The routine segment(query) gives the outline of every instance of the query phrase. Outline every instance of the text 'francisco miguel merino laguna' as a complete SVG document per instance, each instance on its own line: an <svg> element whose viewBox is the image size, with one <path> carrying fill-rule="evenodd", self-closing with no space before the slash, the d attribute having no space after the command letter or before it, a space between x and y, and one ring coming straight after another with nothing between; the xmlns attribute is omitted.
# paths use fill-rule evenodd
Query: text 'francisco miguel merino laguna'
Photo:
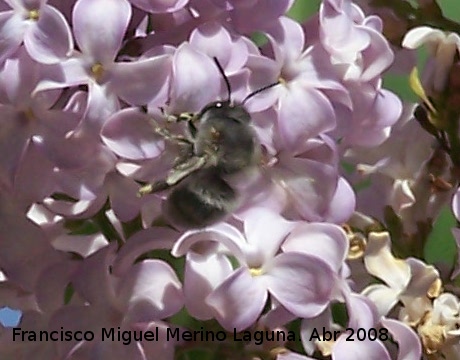
<svg viewBox="0 0 460 360"><path fill-rule="evenodd" d="M226 341L229 334L224 331L211 331L202 329L191 331L181 331L177 328L174 329L170 328L162 329L161 336L158 326L146 331L138 330L121 330L120 327L116 328L101 328L100 339L96 337L95 332L90 330L82 331L65 330L62 326L60 330L48 331L50 330L32 331L23 330L20 328L13 328L13 341L29 341L33 342L52 341L92 341L96 340L105 341L116 341L121 342L125 345L129 345L133 341L218 341ZM296 337L294 331L270 330L249 332L251 331L236 332L235 328L233 335L230 339L236 341L255 342L258 346L266 341L295 341Z"/></svg>

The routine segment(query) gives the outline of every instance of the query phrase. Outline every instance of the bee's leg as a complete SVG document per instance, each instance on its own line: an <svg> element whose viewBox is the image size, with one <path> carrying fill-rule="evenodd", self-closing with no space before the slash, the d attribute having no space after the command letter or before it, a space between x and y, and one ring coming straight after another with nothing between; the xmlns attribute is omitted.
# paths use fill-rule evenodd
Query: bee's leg
<svg viewBox="0 0 460 360"><path fill-rule="evenodd" d="M174 122L187 121L187 122L192 120L197 116L194 114L185 112L178 115L168 115L164 114L166 118L166 121L170 123Z"/></svg>
<svg viewBox="0 0 460 360"><path fill-rule="evenodd" d="M207 156L197 157L199 156L194 156L177 165L169 172L166 179L157 181L151 184L147 184L142 186L138 191L138 197L145 195L169 189L171 187L176 185L187 177L191 174L197 171L205 166L207 162Z"/></svg>
<svg viewBox="0 0 460 360"><path fill-rule="evenodd" d="M188 126L188 130L192 137L195 138L197 133L197 129L193 121L189 121L187 124Z"/></svg>
<svg viewBox="0 0 460 360"><path fill-rule="evenodd" d="M164 128L155 125L154 129L155 133L161 136L165 139L175 143L187 145L192 144L192 142L184 136L180 135L173 134L168 130Z"/></svg>
<svg viewBox="0 0 460 360"><path fill-rule="evenodd" d="M140 188L139 189L137 195L139 197L141 197L145 195L155 193L161 191L166 190L172 186L173 185L166 184L168 183L164 180L160 180L153 183L144 185Z"/></svg>
<svg viewBox="0 0 460 360"><path fill-rule="evenodd" d="M192 155L193 157L193 149L194 145L192 142L186 143L187 142L183 142L178 144L179 146L179 152L178 156L174 159L173 165L174 167L179 166L183 163L188 161L188 160Z"/></svg>
<svg viewBox="0 0 460 360"><path fill-rule="evenodd" d="M172 169L168 175L166 180L166 184L172 186L178 183L184 179L192 173L204 167L208 160L208 156L193 156L184 161L178 164Z"/></svg>

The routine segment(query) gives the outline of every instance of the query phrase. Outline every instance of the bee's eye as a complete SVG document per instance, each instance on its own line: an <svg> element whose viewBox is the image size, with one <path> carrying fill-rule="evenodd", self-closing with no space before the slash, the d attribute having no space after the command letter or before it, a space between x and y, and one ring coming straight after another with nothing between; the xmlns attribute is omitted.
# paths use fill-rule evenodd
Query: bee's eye
<svg viewBox="0 0 460 360"><path fill-rule="evenodd" d="M222 103L221 102L217 102L215 105L216 108L221 108L222 107Z"/></svg>

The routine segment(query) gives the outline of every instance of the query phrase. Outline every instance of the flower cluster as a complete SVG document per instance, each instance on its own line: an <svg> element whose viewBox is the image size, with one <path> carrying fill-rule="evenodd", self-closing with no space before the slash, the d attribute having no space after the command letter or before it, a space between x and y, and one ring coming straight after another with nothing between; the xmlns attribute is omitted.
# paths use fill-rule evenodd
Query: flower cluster
<svg viewBox="0 0 460 360"><path fill-rule="evenodd" d="M460 350L460 301L455 290L459 261L443 272L423 261L423 249L433 222L452 198L453 213L460 222L460 202L455 191L460 178L459 97L459 35L425 27L412 28L400 44L411 50L428 41L432 52L421 81L414 71L409 79L421 104L403 104L399 97L382 86L382 77L403 50L386 40L384 18L369 14L350 0L323 0L316 14L301 24L286 16L294 0L4 0L0 8L0 303L23 313L16 329L0 326L0 359L190 359L210 352L225 359L405 359L456 359ZM170 208L178 209L207 225L185 228L176 222ZM246 151L245 135L250 137L251 151ZM208 221L218 206L219 219ZM289 336L274 339L275 331ZM233 158L237 170L228 170ZM452 231L460 244L457 227ZM421 9L432 2L420 2Z"/></svg>

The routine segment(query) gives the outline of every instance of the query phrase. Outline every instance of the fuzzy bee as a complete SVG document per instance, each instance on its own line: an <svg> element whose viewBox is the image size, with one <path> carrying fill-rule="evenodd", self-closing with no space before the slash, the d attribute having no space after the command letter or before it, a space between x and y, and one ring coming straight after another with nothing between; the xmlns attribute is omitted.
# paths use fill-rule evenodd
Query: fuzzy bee
<svg viewBox="0 0 460 360"><path fill-rule="evenodd" d="M231 99L231 87L223 69L216 58L213 59L226 84L228 96L227 100L213 102L204 107L200 112L187 118L187 124L190 134L189 138L173 135L164 129L157 128L156 131L165 138L180 145L182 150L181 155L165 179L144 186L138 191L141 195L165 190L172 188L163 206L163 211L165 218L177 227L186 229L206 227L224 219L238 207L238 195L225 179L230 176L247 170L257 165L259 161L260 147L254 130L251 125L251 116L244 107L244 103L253 96L279 83L272 83L249 94L241 103L233 103Z"/></svg>

